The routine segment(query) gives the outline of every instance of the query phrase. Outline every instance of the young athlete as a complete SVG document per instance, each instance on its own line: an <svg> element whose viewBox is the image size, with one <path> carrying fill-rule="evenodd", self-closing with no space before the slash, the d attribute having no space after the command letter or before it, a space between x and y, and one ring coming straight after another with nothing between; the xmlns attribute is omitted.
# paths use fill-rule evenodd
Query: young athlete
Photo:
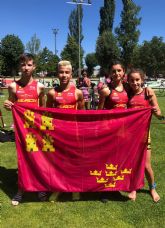
<svg viewBox="0 0 165 228"><path fill-rule="evenodd" d="M125 80L125 69L123 65L118 61L114 61L111 66L110 69L110 74L111 82L107 87L103 86L99 93L100 94L99 101L98 109L125 109L127 108L128 100L128 94L130 89L126 81ZM146 88L147 95L148 94L152 94L152 91L148 88ZM103 202L105 202L108 200L106 199L102 199Z"/></svg>
<svg viewBox="0 0 165 228"><path fill-rule="evenodd" d="M48 91L47 98L46 107L52 108L73 109L84 109L84 101L82 91L78 89L72 84L70 84L70 81L72 77L72 67L70 62L68 61L63 60L58 63L58 76L60 84L59 87L54 88ZM56 201L60 193L59 192L55 192L50 196L49 200L52 202ZM72 193L72 199L75 200L79 200L80 196L79 193Z"/></svg>
<svg viewBox="0 0 165 228"><path fill-rule="evenodd" d="M111 82L105 86L102 87L99 92L99 100L98 109L126 109L127 107L128 98L127 93L124 87L123 80L125 73L125 69L123 65L118 61L114 61L110 67L110 74ZM106 195L107 192L103 192L102 194L101 192L101 200L104 204L105 203L108 201L108 197Z"/></svg>
<svg viewBox="0 0 165 228"><path fill-rule="evenodd" d="M91 82L87 74L87 71L83 69L81 73L82 75L82 77L80 78L78 78L77 83L77 87L81 90L82 90L83 95L85 104L85 108L86 110L90 109L89 104L90 106L90 92L89 90L91 86Z"/></svg>
<svg viewBox="0 0 165 228"><path fill-rule="evenodd" d="M7 110L11 110L12 106L15 103L19 105L25 104L27 105L40 106L44 106L44 85L38 82L33 79L33 73L36 67L35 64L33 55L26 53L28 54L22 54L19 59L20 69L21 73L21 78L17 81L12 82L9 86L8 89L9 96L7 100L4 102L4 106ZM12 205L17 206L22 199L23 193L23 192L20 188L17 193L12 200ZM46 198L46 193L44 192L39 192L38 196L39 196L40 200L45 200Z"/></svg>
<svg viewBox="0 0 165 228"><path fill-rule="evenodd" d="M116 61L114 62L113 62L110 68L110 72L111 82L107 87L104 87L100 90L99 95L99 100L98 109L114 109L118 108L122 109L126 109L127 107L128 98L126 90L125 90L123 82L125 71L124 67L120 62Z"/></svg>
<svg viewBox="0 0 165 228"><path fill-rule="evenodd" d="M148 107L152 106L154 115L160 119L162 118L161 112L158 104L156 96L153 90L152 89L152 93L149 97L146 92L146 88L143 88L144 78L144 74L142 70L140 69L133 69L129 72L128 77L128 82L131 89L129 97L128 108L141 108ZM160 199L160 197L156 191L156 185L154 179L154 175L153 170L151 164L151 151L150 142L150 138L149 136L148 142L148 146L146 156L145 173L148 181L150 192L154 202L158 202ZM132 191L128 196L130 199L135 200L136 198L136 191Z"/></svg>

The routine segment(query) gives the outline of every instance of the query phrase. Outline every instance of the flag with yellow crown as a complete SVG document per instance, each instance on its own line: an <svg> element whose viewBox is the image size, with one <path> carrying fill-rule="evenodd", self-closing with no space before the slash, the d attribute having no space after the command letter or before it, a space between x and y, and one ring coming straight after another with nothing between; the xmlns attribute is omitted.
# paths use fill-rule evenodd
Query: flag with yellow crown
<svg viewBox="0 0 165 228"><path fill-rule="evenodd" d="M122 110L71 110L63 109L30 107L14 105L13 110L18 161L18 180L19 188L25 191L38 191L81 192L106 191L130 191L142 188L144 184L145 157L147 145L149 127L151 118L151 109L147 108Z"/></svg>

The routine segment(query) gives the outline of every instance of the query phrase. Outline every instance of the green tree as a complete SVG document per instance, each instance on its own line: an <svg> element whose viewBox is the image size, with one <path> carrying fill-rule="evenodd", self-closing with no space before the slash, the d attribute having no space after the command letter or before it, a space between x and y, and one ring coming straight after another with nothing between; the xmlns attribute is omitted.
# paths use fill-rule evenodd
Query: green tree
<svg viewBox="0 0 165 228"><path fill-rule="evenodd" d="M123 4L123 9L121 15L121 21L120 26L115 29L116 35L117 33L117 38L122 51L121 54L121 55L126 68L127 67L130 65L131 65L131 60L133 56L134 49L136 46L137 45L140 33L140 32L137 28L141 21L141 18L138 18L137 16L140 10L140 7L135 5L135 3L131 0L122 0Z"/></svg>
<svg viewBox="0 0 165 228"><path fill-rule="evenodd" d="M90 53L86 55L85 60L86 65L88 68L88 74L91 75L92 75L93 71L93 68L98 65L98 60L97 62L96 54L94 53Z"/></svg>
<svg viewBox="0 0 165 228"><path fill-rule="evenodd" d="M30 53L34 55L38 54L40 50L40 39L38 38L37 37L35 33L31 38L31 39L26 45L26 50Z"/></svg>
<svg viewBox="0 0 165 228"><path fill-rule="evenodd" d="M78 57L78 45L74 38L75 37L69 36L68 35L67 43L64 48L62 52L61 53L61 58L64 59L69 60L71 63L73 67L75 74L77 71L79 63L78 60L79 62ZM81 50L81 56L82 54L83 50L82 52ZM82 56L81 57L82 59Z"/></svg>
<svg viewBox="0 0 165 228"><path fill-rule="evenodd" d="M3 73L4 75L8 75L15 76L18 72L18 59L21 53L22 54L24 51L24 46L22 42L18 36L12 35L6 35L1 41L1 43L0 52L3 59L4 66L2 74Z"/></svg>
<svg viewBox="0 0 165 228"><path fill-rule="evenodd" d="M111 33L113 32L106 31L108 32L104 32L101 36L98 37L96 44L96 55L98 62L101 67L105 72L107 71L109 66L112 62L113 60L121 58L120 57L120 50L117 44L117 40L113 34Z"/></svg>
<svg viewBox="0 0 165 228"><path fill-rule="evenodd" d="M3 57L0 53L0 76L2 74L4 65Z"/></svg>
<svg viewBox="0 0 165 228"><path fill-rule="evenodd" d="M54 73L52 74L56 74L57 66L57 65L59 61L59 57L53 54L53 52L51 51L46 47L38 54L37 59L37 67L36 71L39 72L47 72L48 74L52 72Z"/></svg>
<svg viewBox="0 0 165 228"><path fill-rule="evenodd" d="M81 45L82 39L83 41L82 28L83 9L81 5L82 4L77 4L77 8L71 12L69 19L69 32L68 36L67 43L61 53L61 57L64 59L70 60L75 71L75 72L79 69L79 63L81 68L82 64L82 60L84 53L83 49ZM79 56L80 58L80 63L79 60Z"/></svg>
<svg viewBox="0 0 165 228"><path fill-rule="evenodd" d="M82 6L79 4L78 4L76 9L72 11L69 17L69 35L73 37L74 37L74 38L78 45L79 43L79 27L80 29L80 43L81 43L84 37L83 38L82 31L82 27L83 11ZM80 23L80 28L79 25L79 21Z"/></svg>
<svg viewBox="0 0 165 228"><path fill-rule="evenodd" d="M104 5L105 6L101 7L100 12L100 19L99 34L100 36L103 32L107 31L111 31L112 32L114 20L115 10L115 0L104 0Z"/></svg>
<svg viewBox="0 0 165 228"><path fill-rule="evenodd" d="M138 59L138 62L137 60L139 67L140 67L145 71L148 76L153 76L156 78L159 73L165 72L165 44L162 37L158 37L154 36L151 41L144 41L142 45L138 48L137 55L135 61Z"/></svg>

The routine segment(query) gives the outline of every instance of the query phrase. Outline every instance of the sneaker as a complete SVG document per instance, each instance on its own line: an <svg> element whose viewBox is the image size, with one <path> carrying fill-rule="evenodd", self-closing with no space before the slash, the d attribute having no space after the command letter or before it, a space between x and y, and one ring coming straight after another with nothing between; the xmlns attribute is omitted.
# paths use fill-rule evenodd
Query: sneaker
<svg viewBox="0 0 165 228"><path fill-rule="evenodd" d="M11 202L13 206L17 206L22 200L23 193L21 192L17 192L17 193L13 198Z"/></svg>

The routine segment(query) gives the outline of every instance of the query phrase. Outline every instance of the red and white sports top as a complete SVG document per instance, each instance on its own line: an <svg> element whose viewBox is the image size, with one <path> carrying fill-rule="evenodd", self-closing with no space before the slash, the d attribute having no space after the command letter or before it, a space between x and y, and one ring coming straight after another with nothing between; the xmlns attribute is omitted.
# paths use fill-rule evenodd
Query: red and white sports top
<svg viewBox="0 0 165 228"><path fill-rule="evenodd" d="M123 89L124 90L120 92L114 89L112 89L110 88L111 91L109 95L106 99L104 107L106 109L125 109L127 108L128 98L127 92Z"/></svg>
<svg viewBox="0 0 165 228"><path fill-rule="evenodd" d="M55 89L54 102L54 106L55 108L70 109L77 109L77 102L75 94L76 88L75 86L70 86L70 88L61 92L58 87Z"/></svg>
<svg viewBox="0 0 165 228"><path fill-rule="evenodd" d="M23 104L29 105L33 105L37 106L39 105L38 98L39 98L37 90L37 86L38 82L34 80L32 82L28 84L24 87L21 86L16 83L16 97L17 99L15 103L19 104L20 105L25 105Z"/></svg>
<svg viewBox="0 0 165 228"><path fill-rule="evenodd" d="M150 107L149 99L147 98L146 93L144 88L143 91L139 94L131 95L128 102L128 108L139 108Z"/></svg>

